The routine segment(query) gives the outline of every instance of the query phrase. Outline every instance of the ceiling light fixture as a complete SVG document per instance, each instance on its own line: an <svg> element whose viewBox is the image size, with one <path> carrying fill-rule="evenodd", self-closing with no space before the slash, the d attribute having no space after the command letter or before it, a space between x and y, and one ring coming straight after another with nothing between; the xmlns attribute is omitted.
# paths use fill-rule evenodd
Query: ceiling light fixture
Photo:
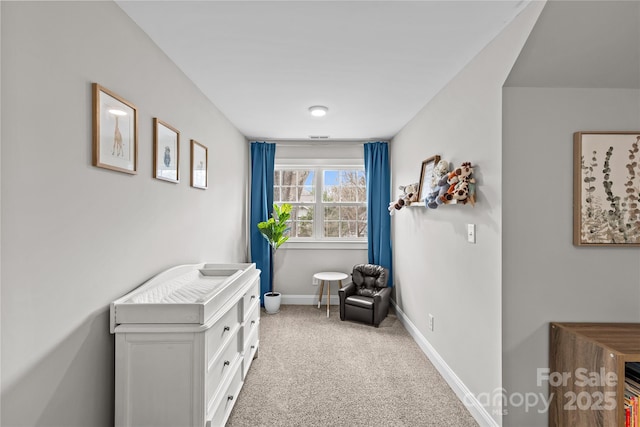
<svg viewBox="0 0 640 427"><path fill-rule="evenodd" d="M325 106L316 105L318 106L315 106L309 107L310 114L315 117L322 117L326 115L329 109Z"/></svg>

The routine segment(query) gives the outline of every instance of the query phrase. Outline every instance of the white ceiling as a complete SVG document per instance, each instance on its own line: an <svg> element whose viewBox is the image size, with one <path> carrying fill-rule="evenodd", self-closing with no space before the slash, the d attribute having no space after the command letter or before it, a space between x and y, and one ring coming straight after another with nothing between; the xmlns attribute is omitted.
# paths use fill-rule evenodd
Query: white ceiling
<svg viewBox="0 0 640 427"><path fill-rule="evenodd" d="M178 66L248 139L306 140L311 136L327 136L333 140L390 139L450 80L528 4L528 0L467 1L128 1L118 0L118 4ZM328 115L320 119L308 115L308 107L318 104L329 107Z"/></svg>

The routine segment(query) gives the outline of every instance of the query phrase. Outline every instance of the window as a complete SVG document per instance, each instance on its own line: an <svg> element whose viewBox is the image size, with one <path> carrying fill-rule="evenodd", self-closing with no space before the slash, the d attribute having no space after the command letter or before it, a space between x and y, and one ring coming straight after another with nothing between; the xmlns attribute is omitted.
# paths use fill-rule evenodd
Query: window
<svg viewBox="0 0 640 427"><path fill-rule="evenodd" d="M295 241L364 241L367 236L367 212L365 174L363 167L289 167L276 167L274 177L274 202L279 204L288 203L292 205L290 240Z"/></svg>

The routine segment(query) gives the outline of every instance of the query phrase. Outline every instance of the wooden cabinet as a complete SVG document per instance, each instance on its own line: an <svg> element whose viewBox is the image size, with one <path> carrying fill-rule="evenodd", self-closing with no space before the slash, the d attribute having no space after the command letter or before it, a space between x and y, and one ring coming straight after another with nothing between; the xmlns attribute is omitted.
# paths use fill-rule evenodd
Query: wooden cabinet
<svg viewBox="0 0 640 427"><path fill-rule="evenodd" d="M235 264L231 265L200 264L178 267L162 273L113 303L111 307L111 327L115 337L115 425L131 427L151 426L156 427L224 427L239 393L250 365L258 351L259 341L260 301L259 273L254 264Z"/></svg>
<svg viewBox="0 0 640 427"><path fill-rule="evenodd" d="M550 323L550 359L549 390L551 401L549 412L549 427L572 427L576 426L603 427L625 427L624 395L625 363L632 362L640 362L640 324L634 323Z"/></svg>

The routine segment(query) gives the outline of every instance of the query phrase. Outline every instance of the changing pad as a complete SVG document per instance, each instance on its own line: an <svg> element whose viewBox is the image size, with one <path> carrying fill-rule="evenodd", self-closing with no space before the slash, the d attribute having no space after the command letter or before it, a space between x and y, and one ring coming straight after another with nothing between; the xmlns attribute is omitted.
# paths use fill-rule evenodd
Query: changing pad
<svg viewBox="0 0 640 427"><path fill-rule="evenodd" d="M260 274L253 263L239 264L221 264L203 263L175 267L160 273L131 292L111 304L111 320L112 332L118 324L180 323L185 324L204 324L212 313L218 309L249 280L255 279Z"/></svg>

